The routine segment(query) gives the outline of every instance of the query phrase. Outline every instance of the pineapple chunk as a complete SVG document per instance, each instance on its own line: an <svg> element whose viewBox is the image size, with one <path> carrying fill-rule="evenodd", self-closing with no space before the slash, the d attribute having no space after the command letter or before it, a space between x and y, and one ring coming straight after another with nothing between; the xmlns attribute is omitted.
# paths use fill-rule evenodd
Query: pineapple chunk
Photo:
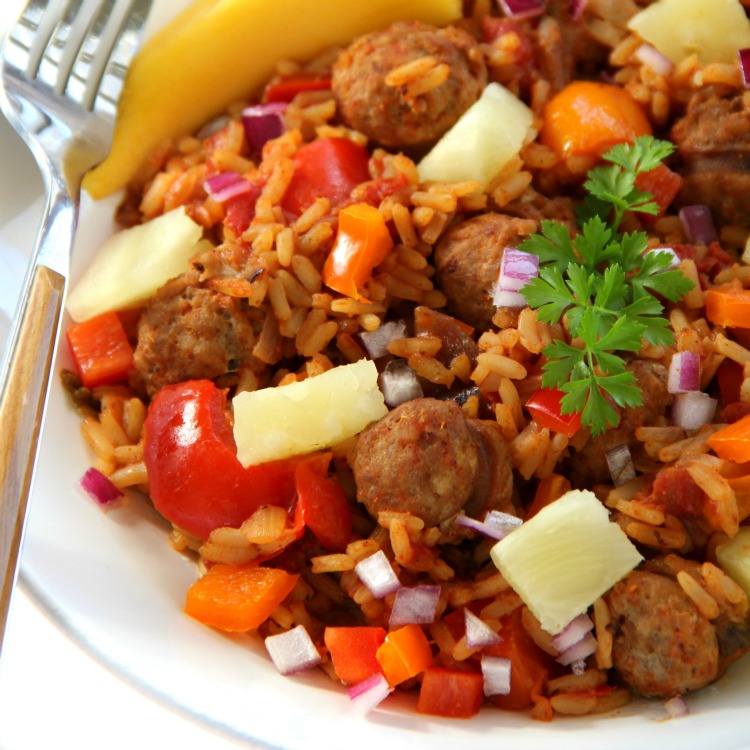
<svg viewBox="0 0 750 750"><path fill-rule="evenodd" d="M165 283L188 269L190 259L205 247L212 247L208 241L202 239L202 227L189 218L182 207L148 222L116 233L105 242L67 298L66 307L74 321L79 322L105 312L135 307L149 298Z"/></svg>
<svg viewBox="0 0 750 750"><path fill-rule="evenodd" d="M644 559L617 524L609 522L609 513L592 492L575 490L568 492L511 533L491 549L492 559L505 578L548 633L555 635Z"/></svg>
<svg viewBox="0 0 750 750"><path fill-rule="evenodd" d="M238 459L245 467L329 447L357 434L369 424L385 415L388 411L377 383L377 369L371 360L361 360L356 363L337 367L312 378L279 387L271 387L252 392L241 393L233 399L234 417L234 430Z"/></svg>
<svg viewBox="0 0 750 750"><path fill-rule="evenodd" d="M508 162L519 153L531 131L533 116L531 110L513 94L498 83L490 83L485 89L478 101L473 104L420 162L417 168L422 181L460 182L465 180L478 181L485 189Z"/></svg>
<svg viewBox="0 0 750 750"><path fill-rule="evenodd" d="M627 26L677 65L690 55L696 53L701 64L720 63L734 63L739 50L750 46L750 22L738 0L659 0L632 17Z"/></svg>
<svg viewBox="0 0 750 750"><path fill-rule="evenodd" d="M348 44L357 35L388 26L397 20L420 20L442 26L461 17L461 0L366 0L362 3L337 0L196 0L190 7L143 45L129 70L120 101L112 149L106 160L85 177L83 186L94 198L100 198L124 186L135 176L148 155L163 143L191 132L235 102L258 93L263 83L271 77L279 60L305 60L331 46Z"/></svg>
<svg viewBox="0 0 750 750"><path fill-rule="evenodd" d="M750 527L741 527L735 536L717 547L716 552L717 559L721 568L728 575L750 596Z"/></svg>

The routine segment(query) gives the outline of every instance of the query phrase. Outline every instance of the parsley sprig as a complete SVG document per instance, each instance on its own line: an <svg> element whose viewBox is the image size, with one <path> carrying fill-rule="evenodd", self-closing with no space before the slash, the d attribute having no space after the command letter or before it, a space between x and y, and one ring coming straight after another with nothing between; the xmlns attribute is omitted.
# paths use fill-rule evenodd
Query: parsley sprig
<svg viewBox="0 0 750 750"><path fill-rule="evenodd" d="M522 243L519 249L540 256L540 274L520 290L531 307L537 310L538 320L554 324L562 319L574 346L558 339L545 347L542 386L556 387L565 394L561 401L561 413L581 412L582 423L596 435L617 424L617 415L610 402L623 407L640 406L643 396L620 353L640 351L644 338L650 345L669 345L675 341L658 296L675 303L694 286L679 270L669 268L673 257L667 252L647 252L648 238L645 232L619 233L624 215L631 210L656 216L660 208L651 195L635 187L638 174L653 170L675 149L671 143L644 136L629 144L618 145L603 157L606 164L590 171L584 186L589 194L577 212L580 230L572 239L566 225L544 220L540 232Z"/></svg>

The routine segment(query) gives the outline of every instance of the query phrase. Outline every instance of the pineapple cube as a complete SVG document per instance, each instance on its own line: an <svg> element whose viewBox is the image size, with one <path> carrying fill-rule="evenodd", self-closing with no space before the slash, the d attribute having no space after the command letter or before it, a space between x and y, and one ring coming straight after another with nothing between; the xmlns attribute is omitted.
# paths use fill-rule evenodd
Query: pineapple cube
<svg viewBox="0 0 750 750"><path fill-rule="evenodd" d="M490 556L507 581L533 613L547 632L554 635L562 631L569 622L582 613L597 599L635 567L643 558L618 525L609 521L609 512L591 491L574 490L567 493L516 529L492 548Z"/></svg>
<svg viewBox="0 0 750 750"><path fill-rule="evenodd" d="M355 363L336 367L312 378L278 387L271 387L252 392L244 392L233 398L234 420L234 434L239 460L245 467L326 448L354 436L369 424L385 415L388 410L377 384L378 371L372 360L361 360Z"/></svg>
<svg viewBox="0 0 750 750"><path fill-rule="evenodd" d="M716 550L717 559L722 570L726 573L750 596L750 527L741 527L735 536L718 546Z"/></svg>

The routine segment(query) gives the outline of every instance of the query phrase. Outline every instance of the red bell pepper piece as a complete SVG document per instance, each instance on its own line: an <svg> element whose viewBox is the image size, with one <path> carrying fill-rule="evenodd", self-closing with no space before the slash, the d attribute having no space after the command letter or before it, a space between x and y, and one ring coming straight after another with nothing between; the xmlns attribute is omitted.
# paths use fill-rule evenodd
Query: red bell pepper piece
<svg viewBox="0 0 750 750"><path fill-rule="evenodd" d="M247 192L229 199L226 203L226 210L225 223L234 233L237 236L241 235L249 226L255 215L255 209L257 201L262 191L262 185L251 183L252 188Z"/></svg>
<svg viewBox="0 0 750 750"><path fill-rule="evenodd" d="M438 667L431 667L424 672L417 707L419 713L455 718L470 718L478 713L483 699L483 676L478 673Z"/></svg>
<svg viewBox="0 0 750 750"><path fill-rule="evenodd" d="M263 99L265 103L283 102L288 103L292 101L299 93L311 91L324 91L331 88L331 79L307 74L300 74L283 78L276 82L268 84L264 90Z"/></svg>
<svg viewBox="0 0 750 750"><path fill-rule="evenodd" d="M66 337L78 373L84 386L89 388L121 382L126 380L128 374L133 368L133 349L128 339L124 328L117 314L112 311L73 325L67 330Z"/></svg>
<svg viewBox="0 0 750 750"><path fill-rule="evenodd" d="M295 172L282 200L282 208L290 213L298 216L319 197L325 197L329 199L333 208L346 201L355 187L370 178L368 169L369 155L367 149L346 138L322 138L301 147L293 156Z"/></svg>
<svg viewBox="0 0 750 750"><path fill-rule="evenodd" d="M561 391L555 388L541 388L528 399L526 406L531 413L534 420L538 425L571 437L577 433L582 427L580 411L567 414L561 412L561 400L564 395Z"/></svg>
<svg viewBox="0 0 750 750"><path fill-rule="evenodd" d="M336 674L341 681L347 684L356 684L363 681L373 675L383 673L375 654L385 640L386 632L384 628L378 627L358 626L360 627L326 627L324 634L324 642L329 651Z"/></svg>

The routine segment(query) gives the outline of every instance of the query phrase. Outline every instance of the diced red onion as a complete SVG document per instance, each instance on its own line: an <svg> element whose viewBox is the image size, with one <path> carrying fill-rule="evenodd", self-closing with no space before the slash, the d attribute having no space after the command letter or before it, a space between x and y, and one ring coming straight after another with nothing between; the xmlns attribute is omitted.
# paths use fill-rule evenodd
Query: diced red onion
<svg viewBox="0 0 750 750"><path fill-rule="evenodd" d="M671 263L664 270L672 269L678 267L681 261L679 256L674 249L666 247L661 247L659 248L655 248L649 249L646 253L646 255L658 253L666 253L670 255L672 259Z"/></svg>
<svg viewBox="0 0 750 750"><path fill-rule="evenodd" d="M410 624L430 624L434 621L440 596L441 587L437 585L422 585L409 588L403 587L397 590L388 624L393 627Z"/></svg>
<svg viewBox="0 0 750 750"><path fill-rule="evenodd" d="M424 396L422 386L415 371L403 360L392 360L384 369L379 378L379 385L385 401L390 408L394 408L400 404Z"/></svg>
<svg viewBox="0 0 750 750"><path fill-rule="evenodd" d="M688 241L692 243L708 245L717 239L717 234L710 207L702 204L683 207L679 213Z"/></svg>
<svg viewBox="0 0 750 750"><path fill-rule="evenodd" d="M489 510L485 517L485 523L497 528L506 535L523 523L521 519L511 514L495 510Z"/></svg>
<svg viewBox="0 0 750 750"><path fill-rule="evenodd" d="M120 498L124 497L123 493L100 471L92 467L87 470L80 481L80 485L99 506L108 507L114 505Z"/></svg>
<svg viewBox="0 0 750 750"><path fill-rule="evenodd" d="M683 393L700 390L700 361L699 357L696 353L689 351L682 351L674 354L670 363L668 382L668 391L674 394Z"/></svg>
<svg viewBox="0 0 750 750"><path fill-rule="evenodd" d="M517 292L533 278L538 277L539 257L533 253L529 253L513 248L504 248L498 280L498 289L504 291Z"/></svg>
<svg viewBox="0 0 750 750"><path fill-rule="evenodd" d="M480 663L483 676L483 690L485 696L500 695L509 695L511 688L511 679L512 665L510 659L487 655L483 655Z"/></svg>
<svg viewBox="0 0 750 750"><path fill-rule="evenodd" d="M357 563L354 569L356 574L377 600L398 589L401 585L388 559L383 551L379 551Z"/></svg>
<svg viewBox="0 0 750 750"><path fill-rule="evenodd" d="M207 193L216 201L221 203L252 190L252 184L238 173L229 171L217 174L209 178L204 181L204 187Z"/></svg>
<svg viewBox="0 0 750 750"><path fill-rule="evenodd" d="M276 102L246 107L242 112L242 120L246 138L251 153L258 156L261 152L265 143L282 135L285 130L285 126L283 114L287 105L283 102Z"/></svg>
<svg viewBox="0 0 750 750"><path fill-rule="evenodd" d="M370 677L350 687L347 691L348 696L358 711L364 714L368 713L380 704L393 690L393 689L382 674L375 674Z"/></svg>
<svg viewBox="0 0 750 750"><path fill-rule="evenodd" d="M573 20L579 20L582 16L584 11L588 4L587 0L571 0L570 5L570 13Z"/></svg>
<svg viewBox="0 0 750 750"><path fill-rule="evenodd" d="M465 622L465 632L466 644L471 648L481 648L499 643L503 639L482 620L468 609L464 608Z"/></svg>
<svg viewBox="0 0 750 750"><path fill-rule="evenodd" d="M577 643L589 633L593 630L594 624L586 613L582 613L571 621L565 628L552 639L552 647L561 654Z"/></svg>
<svg viewBox="0 0 750 750"><path fill-rule="evenodd" d="M526 307L528 304L524 296L518 292L500 290L497 286L493 294L493 301L496 307L501 308L499 307L517 308Z"/></svg>
<svg viewBox="0 0 750 750"><path fill-rule="evenodd" d="M614 486L619 486L628 482L635 478L636 474L630 450L627 444L620 444L607 451L605 455L607 463Z"/></svg>
<svg viewBox="0 0 750 750"><path fill-rule="evenodd" d="M283 675L292 674L315 666L321 662L321 656L303 625L299 625L289 631L265 638L265 646L277 670Z"/></svg>
<svg viewBox="0 0 750 750"><path fill-rule="evenodd" d="M493 539L500 540L504 538L512 530L522 523L522 520L508 514L504 514L497 511L491 511L486 514L484 522L467 516L463 513L458 514L455 520L456 524L463 526Z"/></svg>
<svg viewBox="0 0 750 750"><path fill-rule="evenodd" d="M750 88L750 48L746 48L738 51L739 62L742 73L745 88Z"/></svg>
<svg viewBox="0 0 750 750"><path fill-rule="evenodd" d="M692 392L677 394L672 405L672 423L686 430L695 430L712 422L717 408L717 400L700 391L692 391Z"/></svg>
<svg viewBox="0 0 750 750"><path fill-rule="evenodd" d="M590 631L580 640L561 653L559 657L555 661L565 666L570 665L586 658L594 653L597 648L597 643L596 639Z"/></svg>
<svg viewBox="0 0 750 750"><path fill-rule="evenodd" d="M533 17L540 15L545 11L546 7L544 0L498 0L499 5L507 17L515 19L521 19Z"/></svg>
<svg viewBox="0 0 750 750"><path fill-rule="evenodd" d="M688 705L682 696L678 695L666 701L664 707L668 715L672 719L687 715L690 713Z"/></svg>
<svg viewBox="0 0 750 750"><path fill-rule="evenodd" d="M369 332L360 332L359 337L372 360L378 359L388 354L388 346L391 341L407 337L406 325L404 321L390 321L379 326L376 330Z"/></svg>
<svg viewBox="0 0 750 750"><path fill-rule="evenodd" d="M642 63L650 68L656 73L664 76L668 75L672 72L674 65L671 60L650 44L643 44L635 51L635 57Z"/></svg>

